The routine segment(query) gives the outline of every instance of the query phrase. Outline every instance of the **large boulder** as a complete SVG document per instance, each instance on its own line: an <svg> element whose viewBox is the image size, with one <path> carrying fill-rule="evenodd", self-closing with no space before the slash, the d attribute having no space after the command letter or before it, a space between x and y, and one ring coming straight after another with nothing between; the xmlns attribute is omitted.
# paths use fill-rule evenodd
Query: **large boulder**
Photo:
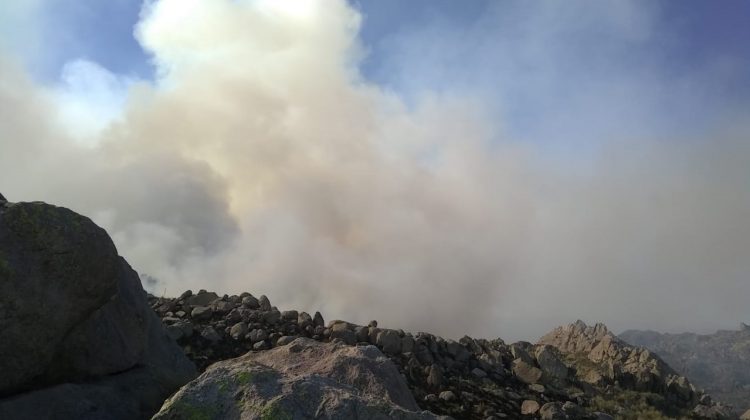
<svg viewBox="0 0 750 420"><path fill-rule="evenodd" d="M6 203L0 204L0 330L4 332L0 345L0 361L3 373L0 380L0 418L48 418L53 413L68 413L70 418L142 418L154 413L166 397L195 376L195 367L167 334L158 318L149 307L137 273L120 257L107 233L87 218L66 209L42 203Z"/></svg>
<svg viewBox="0 0 750 420"><path fill-rule="evenodd" d="M214 363L198 378L181 389L165 403L155 419L183 419L191 417L213 419L317 418L336 419L433 419L440 418L429 412L420 411L404 379L390 360L374 346L353 347L338 343L322 343L306 338L298 338L287 345L259 353L248 353L242 357Z"/></svg>

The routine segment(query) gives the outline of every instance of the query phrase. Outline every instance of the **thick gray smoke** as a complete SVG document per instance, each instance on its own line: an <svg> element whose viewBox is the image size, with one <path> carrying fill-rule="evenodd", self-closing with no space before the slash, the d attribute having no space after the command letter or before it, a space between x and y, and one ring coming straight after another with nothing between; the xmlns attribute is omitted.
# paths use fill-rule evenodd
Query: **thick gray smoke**
<svg viewBox="0 0 750 420"><path fill-rule="evenodd" d="M0 61L0 190L10 201L41 200L62 204L89 215L109 230L122 254L140 271L159 279L151 292L175 295L188 288L270 295L274 304L362 322L376 317L383 325L447 334L533 338L553 326L579 318L607 322L615 328L695 329L732 326L746 316L750 266L750 151L744 126L709 135L711 141L660 142L625 136L587 159L588 165L572 172L570 158L558 163L534 146L523 146L503 136L481 102L468 95L428 95L407 106L397 95L365 81L357 70L364 53L356 38L362 17L343 1L307 2L291 10L272 2L161 0L147 5L135 34L152 55L160 76L155 84L127 80L125 108L109 123L77 111L70 97L34 84L7 53Z"/></svg>

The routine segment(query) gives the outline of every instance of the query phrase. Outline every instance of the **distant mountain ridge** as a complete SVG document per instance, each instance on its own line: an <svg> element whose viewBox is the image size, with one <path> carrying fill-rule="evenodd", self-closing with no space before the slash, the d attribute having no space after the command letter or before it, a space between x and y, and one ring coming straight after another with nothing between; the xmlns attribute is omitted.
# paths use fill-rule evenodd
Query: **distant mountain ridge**
<svg viewBox="0 0 750 420"><path fill-rule="evenodd" d="M733 406L739 412L750 409L750 326L742 322L738 330L720 330L712 334L701 334L689 333L671 334L652 331L628 330L618 336L631 344L645 347L656 353L678 372L689 377L698 386L704 389L717 399Z"/></svg>

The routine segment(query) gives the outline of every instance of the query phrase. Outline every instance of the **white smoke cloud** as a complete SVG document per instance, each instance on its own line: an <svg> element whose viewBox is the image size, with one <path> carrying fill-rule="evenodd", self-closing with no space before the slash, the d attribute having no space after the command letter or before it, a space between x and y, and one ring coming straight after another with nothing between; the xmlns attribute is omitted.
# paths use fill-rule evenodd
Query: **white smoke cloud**
<svg viewBox="0 0 750 420"><path fill-rule="evenodd" d="M678 329L692 322L706 328L735 320L745 306L737 296L750 291L741 274L747 272L748 224L743 211L750 207L750 196L745 187L749 152L741 134L728 133L709 147L638 140L609 148L589 169L570 173L564 164L555 165L538 149L505 139L482 102L463 94L427 94L406 105L398 95L367 82L357 70L364 53L357 36L362 17L343 1L307 2L289 9L277 2L162 0L146 3L136 35L157 66L158 78L154 84L118 78L87 62L77 75L94 73L93 84L68 83L62 92L34 85L8 58L0 66L0 138L0 189L9 200L40 199L69 206L91 216L109 230L120 250L138 270L160 279L153 292L175 295L188 288L270 295L272 303L363 323L376 317L383 325L448 334L533 338L555 325L577 318L607 321L616 328L650 326ZM89 118L55 119L81 97ZM75 138L80 131L90 138L84 145Z"/></svg>

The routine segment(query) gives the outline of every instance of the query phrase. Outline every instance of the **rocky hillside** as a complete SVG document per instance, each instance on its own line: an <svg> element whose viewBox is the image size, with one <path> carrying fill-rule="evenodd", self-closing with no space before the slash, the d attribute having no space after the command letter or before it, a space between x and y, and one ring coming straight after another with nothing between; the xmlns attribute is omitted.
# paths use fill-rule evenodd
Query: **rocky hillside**
<svg viewBox="0 0 750 420"><path fill-rule="evenodd" d="M9 203L0 195L0 372L0 419L129 419L148 418L158 410L164 399L197 375L196 369L170 337L148 304L138 276L118 254L107 233L88 219L69 210L41 203Z"/></svg>
<svg viewBox="0 0 750 420"><path fill-rule="evenodd" d="M508 344L499 339L488 340L466 337L456 341L425 333L412 334L401 330L382 328L374 321L365 327L336 319L326 324L321 313L310 314L293 310L280 311L264 296L256 297L249 293L222 296L203 290L194 295L190 290L175 298L150 298L151 304L173 336L202 370L219 361L286 345L299 337L351 346L375 346L391 359L406 380L420 408L436 414L466 419L522 418L532 416L550 419L575 418L609 418L608 413L623 418L664 418L668 417L723 418L727 416L726 409L712 402L710 397L695 389L686 378L678 375L660 359L646 350L632 347L619 340L601 324L589 327L580 322L556 329L535 345L523 342Z"/></svg>
<svg viewBox="0 0 750 420"><path fill-rule="evenodd" d="M750 410L750 326L741 323L740 329L719 331L713 334L703 335L690 333L674 334L664 334L652 331L642 331L632 330L624 332L619 336L625 341L648 348L659 355L677 371L691 378L697 386L704 388L719 400L732 405L737 411Z"/></svg>
<svg viewBox="0 0 750 420"><path fill-rule="evenodd" d="M464 337L457 341L425 333L412 333L379 326L375 320L364 326L338 320L326 322L321 314L276 309L265 295L258 298L249 293L222 296L203 290L173 298L146 296L137 275L118 254L109 236L92 221L69 210L41 203L9 203L0 195L0 371L0 419L60 419L119 420L155 417L159 419L286 419L309 418L344 419L490 419L511 418L574 419L645 418L724 418L724 410L650 352L624 344L601 325L590 327L581 322L557 329L535 344Z"/></svg>

